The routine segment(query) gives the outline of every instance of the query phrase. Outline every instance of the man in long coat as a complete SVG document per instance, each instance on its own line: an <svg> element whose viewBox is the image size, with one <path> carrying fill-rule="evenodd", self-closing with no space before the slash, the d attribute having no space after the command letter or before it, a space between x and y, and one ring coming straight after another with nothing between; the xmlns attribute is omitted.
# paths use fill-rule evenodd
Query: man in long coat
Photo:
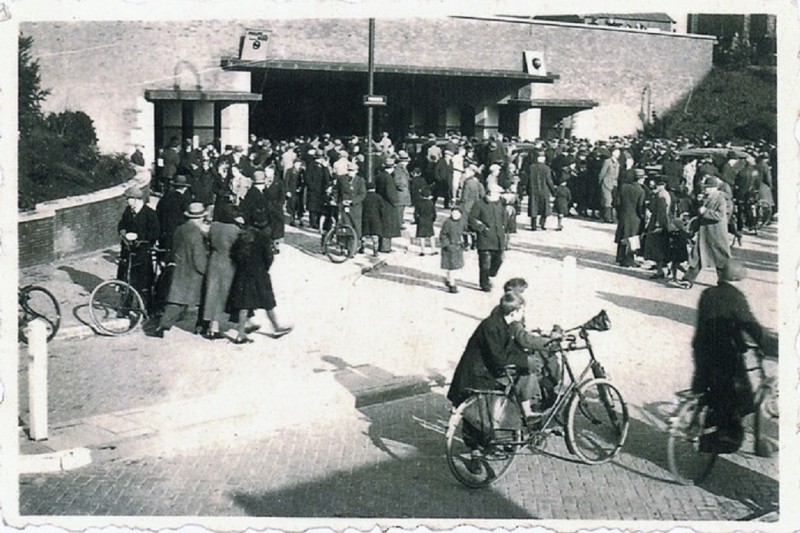
<svg viewBox="0 0 800 533"><path fill-rule="evenodd" d="M726 200L719 189L719 178L707 176L703 182L706 198L699 210L699 227L696 242L690 253L689 268L680 283L682 287L687 289L691 288L701 268L716 268L719 280L721 275L721 271L725 268L731 257L730 249L728 240L729 236L727 229L728 219Z"/></svg>
<svg viewBox="0 0 800 533"><path fill-rule="evenodd" d="M163 337L164 331L168 330L186 314L189 306L197 306L201 301L203 283L208 261L208 250L205 242L203 230L206 213L205 206L199 202L192 202L184 214L188 220L175 231L173 245L173 258L175 265L167 298L167 304L156 329L151 335L158 337ZM198 328L202 320L202 313L198 313Z"/></svg>
<svg viewBox="0 0 800 533"><path fill-rule="evenodd" d="M340 210L345 207L349 207L349 212L359 243L362 235L362 212L363 204L366 194L366 184L362 177L357 175L358 165L353 162L349 162L346 175L337 177L336 188L336 199ZM363 250L363 246L360 246L360 250Z"/></svg>
<svg viewBox="0 0 800 533"><path fill-rule="evenodd" d="M670 222L669 216L671 201L671 197L666 188L666 180L660 176L656 181L656 191L650 202L651 215L646 232L645 251L645 258L654 261L656 271L650 279L663 279L665 275L664 270L668 257Z"/></svg>
<svg viewBox="0 0 800 533"><path fill-rule="evenodd" d="M635 169L635 182L622 185L620 189L620 200L618 226L615 236L615 241L617 245L616 262L623 267L630 267L635 265L632 250L629 241L631 237L639 235L640 228L645 216L645 193L643 185L645 174L644 169Z"/></svg>
<svg viewBox="0 0 800 533"><path fill-rule="evenodd" d="M611 153L611 157L604 161L598 177L601 193L601 202L603 221L609 223L613 222L613 196L612 191L617 186L620 170L620 166L619 162L620 152L619 148L614 148Z"/></svg>
<svg viewBox="0 0 800 533"><path fill-rule="evenodd" d="M156 207L156 215L158 216L160 232L158 240L161 247L168 250L172 249L172 237L177 228L185 221L184 213L188 206L193 201L193 197L186 175L179 174L172 180L170 189L161 199Z"/></svg>
<svg viewBox="0 0 800 533"><path fill-rule="evenodd" d="M128 205L124 211L117 227L118 233L123 241L116 279L127 281L144 297L146 308L151 309L153 302L151 288L154 278L154 273L150 253L150 247L158 239L160 232L157 214L144 202L144 193L140 187L129 187L124 194ZM130 267L130 277L128 277L128 267ZM131 240L127 237L136 237Z"/></svg>
<svg viewBox="0 0 800 533"><path fill-rule="evenodd" d="M383 199L384 203L382 211L382 233L380 237L380 252L387 253L391 253L391 239L395 237L400 237L401 233L401 228L397 214L398 197L393 175L395 164L394 158L387 158L384 164L383 170L376 175L375 179L376 193Z"/></svg>
<svg viewBox="0 0 800 533"><path fill-rule="evenodd" d="M505 246L506 208L500 201L500 195L502 191L498 185L491 185L484 199L474 204L469 216L469 225L477 234L477 239L476 247L478 251L479 265L479 282L481 289L485 292L490 292L492 285L490 279L496 276L502 263Z"/></svg>
<svg viewBox="0 0 800 533"><path fill-rule="evenodd" d="M544 163L546 157L541 153L535 154L536 162L530 165L528 173L523 179L522 186L527 192L529 198L528 207L528 213L531 220L531 230L536 232L537 228L545 229L546 218L550 215L550 196L555 193L556 188L552 180L552 173L550 168Z"/></svg>
<svg viewBox="0 0 800 533"><path fill-rule="evenodd" d="M433 199L434 205L439 197L443 197L444 208L449 209L451 201L451 189L454 170L452 160L454 153L449 149L443 150L443 157L436 162L434 168Z"/></svg>
<svg viewBox="0 0 800 533"><path fill-rule="evenodd" d="M323 212L326 201L326 190L331 180L331 176L328 163L324 153L320 150L315 150L313 156L315 160L307 166L306 175L306 207L309 212L309 217L310 227L314 229L320 229L320 218Z"/></svg>

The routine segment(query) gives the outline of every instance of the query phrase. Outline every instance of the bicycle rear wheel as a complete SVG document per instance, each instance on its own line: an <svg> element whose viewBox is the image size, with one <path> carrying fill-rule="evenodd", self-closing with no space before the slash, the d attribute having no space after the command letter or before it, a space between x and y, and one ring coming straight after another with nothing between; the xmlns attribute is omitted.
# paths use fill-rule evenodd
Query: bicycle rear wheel
<svg viewBox="0 0 800 533"><path fill-rule="evenodd" d="M491 429L490 412L480 404L486 401L481 395L474 395L463 402L450 419L446 436L446 456L449 469L460 483L470 488L482 488L494 483L509 469L515 457L516 446L511 444L512 438L505 439L496 437ZM487 427L488 432L480 430Z"/></svg>
<svg viewBox="0 0 800 533"><path fill-rule="evenodd" d="M18 321L19 340L27 344L27 325L35 319L41 319L45 324L47 332L47 342L52 341L59 329L61 320L60 307L57 301L50 291L40 286L31 285L21 288L18 299Z"/></svg>
<svg viewBox="0 0 800 533"><path fill-rule="evenodd" d="M617 388L605 379L592 379L581 385L574 393L568 405L566 431L567 446L586 464L599 464L611 460L619 451L625 442L629 425L628 408Z"/></svg>
<svg viewBox="0 0 800 533"><path fill-rule="evenodd" d="M95 288L90 297L89 308L90 316L93 324L98 331L104 334L116 336L130 332L138 326L146 317L146 309L141 295L128 283L118 280L110 280L102 283Z"/></svg>
<svg viewBox="0 0 800 533"><path fill-rule="evenodd" d="M323 248L324 252L331 261L335 263L341 263L354 256L357 246L357 236L354 228L348 225L338 225L330 229L323 239Z"/></svg>
<svg viewBox="0 0 800 533"><path fill-rule="evenodd" d="M708 413L708 407L699 405L696 401L683 404L670 420L667 451L669 468L677 481L684 485L691 485L702 482L709 474L717 458L717 454L703 451L700 448L701 438L706 430L705 423Z"/></svg>

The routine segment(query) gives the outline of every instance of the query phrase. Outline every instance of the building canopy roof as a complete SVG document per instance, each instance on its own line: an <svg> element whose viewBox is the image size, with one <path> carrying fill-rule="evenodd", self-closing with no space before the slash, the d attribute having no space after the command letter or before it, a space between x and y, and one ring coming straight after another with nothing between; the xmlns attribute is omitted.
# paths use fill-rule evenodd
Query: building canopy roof
<svg viewBox="0 0 800 533"><path fill-rule="evenodd" d="M238 91L201 90L203 89L191 90L176 88L174 89L153 89L145 90L145 99L151 102L165 100L183 100L217 102L237 102L262 101L262 94Z"/></svg>

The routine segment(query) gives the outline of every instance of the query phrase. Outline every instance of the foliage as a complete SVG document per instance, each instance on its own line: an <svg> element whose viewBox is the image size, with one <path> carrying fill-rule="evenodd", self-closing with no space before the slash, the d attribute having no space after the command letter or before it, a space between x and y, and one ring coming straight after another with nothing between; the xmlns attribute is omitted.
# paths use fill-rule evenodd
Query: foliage
<svg viewBox="0 0 800 533"><path fill-rule="evenodd" d="M653 119L644 129L645 136L669 137L684 136L698 138L707 132L711 140L739 142L765 140L773 143L777 142L777 83L774 68L750 68L735 70L715 67L701 83L669 110Z"/></svg>
<svg viewBox="0 0 800 533"><path fill-rule="evenodd" d="M18 78L19 82L18 91L19 123L20 134L25 137L41 119L40 104L50 94L49 90L41 88L41 80L38 60L32 59L31 50L34 38L20 34L18 40Z"/></svg>

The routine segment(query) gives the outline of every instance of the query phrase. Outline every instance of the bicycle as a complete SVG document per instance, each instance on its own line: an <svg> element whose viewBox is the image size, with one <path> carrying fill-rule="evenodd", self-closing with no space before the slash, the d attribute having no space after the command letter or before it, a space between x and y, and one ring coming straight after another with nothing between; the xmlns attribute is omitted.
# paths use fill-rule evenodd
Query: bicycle
<svg viewBox="0 0 800 533"><path fill-rule="evenodd" d="M165 265L161 255L167 250L151 247L149 242L136 240L132 241L124 239L123 244L128 250L128 258L125 262L125 280L116 279L104 281L92 291L89 301L89 311L92 323L97 331L107 335L116 336L124 334L134 330L148 318L149 304L131 282L131 273L133 266L142 264L135 262L137 258L141 261L141 257L145 255L145 261L151 261L154 271L153 281L149 289L152 294L158 284ZM120 256L117 260L118 265L123 260Z"/></svg>
<svg viewBox="0 0 800 533"><path fill-rule="evenodd" d="M751 193L747 198L745 202L745 212L744 223L748 229L757 235L759 229L762 229L771 222L773 211L772 205L768 201L759 199L757 193Z"/></svg>
<svg viewBox="0 0 800 533"><path fill-rule="evenodd" d="M717 459L719 453L712 448L706 448L705 441L710 440L718 428L707 422L714 419L714 413L705 394L684 390L676 393L675 409L668 421L668 440L667 447L668 465L677 482L684 485L691 485L702 483L709 475ZM778 389L776 377L767 377L763 365L764 356L760 349L752 346L746 357L756 359L756 366L747 366L748 372L758 371L759 384L754 393L755 415L754 427L755 439L754 450L757 455L765 455L761 449L762 443L760 437L760 418L762 409L770 418L778 419Z"/></svg>
<svg viewBox="0 0 800 533"><path fill-rule="evenodd" d="M350 212L350 205L345 205L339 211L337 218L333 221L333 225L323 237L322 245L323 253L334 263L341 263L353 257L358 247L359 241Z"/></svg>
<svg viewBox="0 0 800 533"><path fill-rule="evenodd" d="M58 302L51 292L43 287L35 285L27 285L18 290L18 341L28 344L27 327L29 323L36 319L44 320L47 330L47 342L51 341L59 330L61 322L61 314Z"/></svg>
<svg viewBox="0 0 800 533"><path fill-rule="evenodd" d="M446 456L449 469L458 481L469 488L482 488L494 483L509 469L515 457L527 448L533 452L542 449L550 435L563 435L570 453L586 464L601 464L609 461L616 456L624 444L629 426L628 408L619 391L607 378L605 371L597 359L589 339L589 331L607 331L610 327L610 322L604 310L587 322L565 331L560 339L553 339L559 346L551 355L557 357L558 370L552 404L539 416L533 419L526 418L514 386L519 375L513 365L505 368L506 385L500 390L469 389L471 395L454 410L449 420L446 435ZM566 356L566 352L588 351L589 361L577 378ZM566 333L578 330L578 336Z"/></svg>

